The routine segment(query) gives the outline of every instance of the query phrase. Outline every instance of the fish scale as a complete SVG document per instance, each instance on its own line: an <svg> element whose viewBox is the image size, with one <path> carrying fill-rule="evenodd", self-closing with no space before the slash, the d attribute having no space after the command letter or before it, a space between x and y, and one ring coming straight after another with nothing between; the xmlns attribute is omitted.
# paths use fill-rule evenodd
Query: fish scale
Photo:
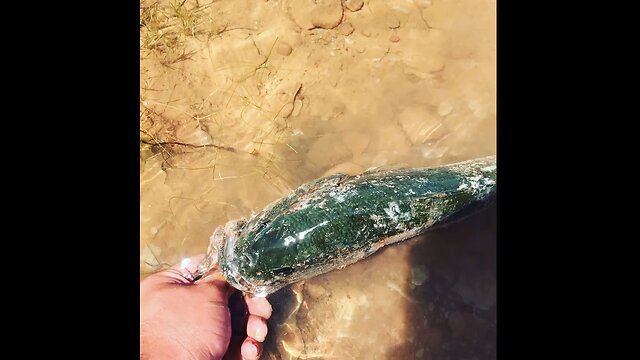
<svg viewBox="0 0 640 360"><path fill-rule="evenodd" d="M232 221L217 229L211 239L207 257L200 267L200 276L217 264L230 283L238 289L264 297L289 284L340 268L365 258L384 246L421 234L433 226L444 223L465 211L487 203L496 192L496 157L492 156L439 167L372 171L356 176L339 174L309 182L250 218Z"/></svg>

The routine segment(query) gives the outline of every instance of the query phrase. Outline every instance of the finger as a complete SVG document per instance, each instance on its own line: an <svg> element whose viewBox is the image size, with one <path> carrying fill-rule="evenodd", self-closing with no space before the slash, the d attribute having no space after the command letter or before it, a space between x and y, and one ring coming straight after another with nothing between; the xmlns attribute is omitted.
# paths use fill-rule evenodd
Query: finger
<svg viewBox="0 0 640 360"><path fill-rule="evenodd" d="M272 306L266 298L262 297L253 296L248 293L245 297L245 301L247 305L249 313L263 318L265 319L269 319L272 313Z"/></svg>
<svg viewBox="0 0 640 360"><path fill-rule="evenodd" d="M247 335L251 338L259 342L263 342L265 340L268 330L266 320L258 316L253 315L249 315L247 323Z"/></svg>
<svg viewBox="0 0 640 360"><path fill-rule="evenodd" d="M262 352L262 345L251 338L247 338L243 343L241 347L241 354L244 360L257 360Z"/></svg>
<svg viewBox="0 0 640 360"><path fill-rule="evenodd" d="M227 282L223 274L218 270L209 272L195 282L196 285L201 286L211 287L212 286L223 291L225 296L225 300L228 301L231 296L236 290Z"/></svg>

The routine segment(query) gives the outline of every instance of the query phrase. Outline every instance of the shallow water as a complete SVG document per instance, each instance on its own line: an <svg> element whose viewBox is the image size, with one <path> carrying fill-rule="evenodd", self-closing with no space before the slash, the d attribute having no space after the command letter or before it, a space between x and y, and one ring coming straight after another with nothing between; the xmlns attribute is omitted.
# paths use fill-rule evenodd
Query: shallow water
<svg viewBox="0 0 640 360"><path fill-rule="evenodd" d="M366 260L345 268L288 287L272 295L270 299L274 307L274 315L269 324L269 337L265 345L265 359L345 359L352 358L383 359L496 359L496 210L494 205L460 222L384 249Z"/></svg>
<svg viewBox="0 0 640 360"><path fill-rule="evenodd" d="M433 166L496 153L495 78L495 1L477 0L447 1L313 1L309 0L251 1L166 1L141 1L140 184L140 277L164 263L176 263L182 257L204 252L213 229L227 221L252 214L308 180L337 172L356 173L378 166ZM358 264L285 289L271 296L276 307L264 358L495 358L495 206L478 215L415 240L394 246Z"/></svg>

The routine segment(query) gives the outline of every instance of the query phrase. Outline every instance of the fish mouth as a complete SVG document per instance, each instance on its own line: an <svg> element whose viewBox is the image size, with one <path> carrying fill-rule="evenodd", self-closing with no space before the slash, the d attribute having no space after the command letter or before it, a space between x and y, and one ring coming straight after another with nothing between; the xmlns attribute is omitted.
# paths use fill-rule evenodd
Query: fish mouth
<svg viewBox="0 0 640 360"><path fill-rule="evenodd" d="M228 282L235 288L242 291L246 291L247 290L243 283L243 278L239 275L237 267L233 259L235 255L235 251L234 247L238 236L240 232L237 222L229 222L225 227L224 232L219 234L217 238L215 232L213 238L219 245L219 249L223 250L222 256L224 256L223 265L221 268Z"/></svg>
<svg viewBox="0 0 640 360"><path fill-rule="evenodd" d="M260 297L264 297L272 292L272 287L260 281L256 283L248 281L238 270L238 258L243 257L248 258L250 262L255 260L246 254L238 254L235 247L237 240L243 236L245 232L251 228L251 223L245 219L230 221L223 227L217 228L211 238L211 243L213 248L218 250L217 256L221 272L223 273L228 283L238 290Z"/></svg>
<svg viewBox="0 0 640 360"><path fill-rule="evenodd" d="M252 286L245 280L243 276L239 274L235 259L235 245L238 239L241 235L247 224L245 219L228 221L224 227L220 227L215 230L210 240L210 245L215 249L220 269L225 276L226 280L235 288L244 292L251 292Z"/></svg>
<svg viewBox="0 0 640 360"><path fill-rule="evenodd" d="M216 228L210 238L205 259L199 264L196 279L200 278L217 266L222 265L220 256L226 256L227 263L233 255L234 247L237 238L241 230L244 226L245 221L243 220L233 220L228 222L224 225Z"/></svg>
<svg viewBox="0 0 640 360"><path fill-rule="evenodd" d="M246 219L228 221L226 224L215 229L210 238L207 254L203 262L199 265L195 280L200 278L218 266L229 284L238 290L260 296L266 296L268 290L266 286L262 286L250 283L239 273L236 261L235 245L238 238L242 236L243 231L247 229L247 223Z"/></svg>

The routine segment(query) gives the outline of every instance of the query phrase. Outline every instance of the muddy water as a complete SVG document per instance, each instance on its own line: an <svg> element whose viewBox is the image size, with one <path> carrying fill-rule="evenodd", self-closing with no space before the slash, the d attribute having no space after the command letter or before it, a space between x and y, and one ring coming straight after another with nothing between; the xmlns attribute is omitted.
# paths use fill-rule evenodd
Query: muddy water
<svg viewBox="0 0 640 360"><path fill-rule="evenodd" d="M377 166L433 166L496 153L495 76L495 1L479 0L444 1L435 0L361 1L297 0L161 1L141 1L140 134L140 277L164 264L204 251L213 229L231 219L250 215L308 180L337 172L356 173ZM363 262L280 291L271 297L276 309L264 358L426 358L495 358L495 206L481 214L417 240L394 246Z"/></svg>

